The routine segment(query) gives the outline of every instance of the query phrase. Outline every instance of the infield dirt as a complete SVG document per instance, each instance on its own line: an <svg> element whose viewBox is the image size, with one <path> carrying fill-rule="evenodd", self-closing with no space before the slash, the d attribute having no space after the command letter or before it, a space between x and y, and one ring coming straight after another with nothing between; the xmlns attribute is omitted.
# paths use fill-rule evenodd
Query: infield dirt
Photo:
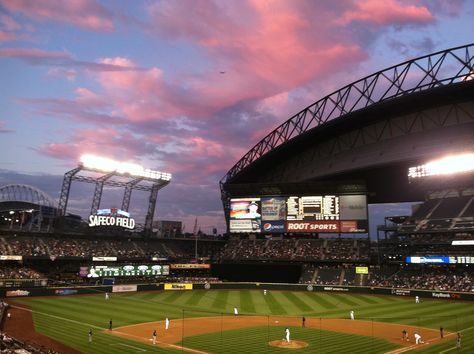
<svg viewBox="0 0 474 354"><path fill-rule="evenodd" d="M172 320L170 328L166 331L164 321L145 323L115 328L111 333L115 335L122 336L132 339L150 343L152 334L156 328L158 335L158 345L167 346L175 347L184 337L252 327L271 326L301 326L301 317L255 316L222 316L220 317L207 317L179 319ZM421 335L424 341L432 343L440 340L438 331L434 329L390 323L386 323L367 320L332 319L324 318L306 318L305 326L309 328L381 338L403 346L409 346L415 344L413 335L416 331ZM403 329L408 332L410 341L401 340ZM199 352L190 348L184 348L178 348L191 352ZM451 334L446 332L445 337Z"/></svg>

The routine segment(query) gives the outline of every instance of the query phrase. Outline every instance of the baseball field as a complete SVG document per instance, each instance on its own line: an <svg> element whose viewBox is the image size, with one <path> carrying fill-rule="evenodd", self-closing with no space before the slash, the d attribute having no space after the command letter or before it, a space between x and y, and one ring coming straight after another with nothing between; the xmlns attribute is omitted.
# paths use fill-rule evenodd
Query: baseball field
<svg viewBox="0 0 474 354"><path fill-rule="evenodd" d="M379 296L304 292L277 291L237 290L191 290L111 294L107 301L103 294L80 296L21 298L15 300L11 318L6 321L6 328L21 338L45 343L37 338L46 336L64 345L60 353L198 353L388 353L392 354L405 353L474 353L474 307L473 303L423 299L417 305L412 297ZM421 334L424 343L415 345L414 332ZM291 334L290 344L283 340L287 326ZM456 335L459 331L461 335L461 348L456 348ZM152 344L152 333L156 328L157 334L156 345ZM402 340L402 330L408 331L408 340ZM169 329L165 330L165 317L170 319ZM88 341L88 333L91 328L93 333L92 342ZM355 320L351 320L349 314L352 309L355 314ZM234 306L240 311L237 317L233 315ZM444 328L444 339L440 334L440 327ZM108 329L112 319L112 330Z"/></svg>

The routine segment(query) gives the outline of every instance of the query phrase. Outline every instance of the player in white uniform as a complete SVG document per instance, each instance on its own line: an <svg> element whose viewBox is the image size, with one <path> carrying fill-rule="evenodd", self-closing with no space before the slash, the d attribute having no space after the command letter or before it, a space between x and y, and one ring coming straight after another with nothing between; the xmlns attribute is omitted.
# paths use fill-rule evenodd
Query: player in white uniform
<svg viewBox="0 0 474 354"><path fill-rule="evenodd" d="M263 291L264 295L268 294L267 293L267 290L266 289Z"/></svg>
<svg viewBox="0 0 474 354"><path fill-rule="evenodd" d="M420 299L419 296L415 296L415 303L420 303Z"/></svg>
<svg viewBox="0 0 474 354"><path fill-rule="evenodd" d="M355 318L354 312L352 309L350 312L350 316L351 320L354 320Z"/></svg>
<svg viewBox="0 0 474 354"><path fill-rule="evenodd" d="M109 295L106 291L105 296L105 300L109 300Z"/></svg>
<svg viewBox="0 0 474 354"><path fill-rule="evenodd" d="M165 330L168 330L169 329L170 321L167 317L165 320Z"/></svg>
<svg viewBox="0 0 474 354"><path fill-rule="evenodd" d="M421 344L425 342L422 341L421 335L420 335L417 333L414 334L415 339L415 343L417 344Z"/></svg>
<svg viewBox="0 0 474 354"><path fill-rule="evenodd" d="M238 315L238 311L237 307L234 307L234 315L237 316Z"/></svg>
<svg viewBox="0 0 474 354"><path fill-rule="evenodd" d="M157 335L156 328L153 332L152 337L152 341L155 346L156 342Z"/></svg>
<svg viewBox="0 0 474 354"><path fill-rule="evenodd" d="M285 331L285 339L287 343L290 343L290 332L289 328L286 328Z"/></svg>

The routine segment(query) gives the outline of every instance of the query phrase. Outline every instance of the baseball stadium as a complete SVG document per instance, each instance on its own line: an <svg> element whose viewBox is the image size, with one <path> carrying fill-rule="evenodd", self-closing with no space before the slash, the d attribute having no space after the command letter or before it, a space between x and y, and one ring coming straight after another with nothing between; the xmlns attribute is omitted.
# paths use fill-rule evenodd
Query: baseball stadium
<svg viewBox="0 0 474 354"><path fill-rule="evenodd" d="M105 354L138 353L381 353L390 354L407 353L474 353L474 43L418 57L366 76L314 102L274 129L237 161L219 183L227 230L226 234L184 233L180 222L168 220L154 221L155 207L159 208L158 191L173 186L171 174L123 164L88 154L65 174L58 201L33 186L22 184L0 185L0 310L2 333L2 353L101 353ZM72 184L88 183L95 186L88 220L67 211ZM408 215L385 215L377 225L369 217L368 206L387 203L413 203ZM139 218L129 204L134 190L149 196L145 215ZM109 187L122 198L120 207L101 204L104 187Z"/></svg>

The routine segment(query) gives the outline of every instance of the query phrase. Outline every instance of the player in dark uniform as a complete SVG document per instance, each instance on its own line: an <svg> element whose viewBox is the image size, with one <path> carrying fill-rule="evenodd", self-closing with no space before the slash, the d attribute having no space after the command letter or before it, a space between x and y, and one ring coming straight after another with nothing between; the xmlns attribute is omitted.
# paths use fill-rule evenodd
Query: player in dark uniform
<svg viewBox="0 0 474 354"><path fill-rule="evenodd" d="M302 320L302 327L304 328L305 327L305 323L306 319L303 315Z"/></svg>
<svg viewBox="0 0 474 354"><path fill-rule="evenodd" d="M112 330L112 319L110 319L109 322L109 330Z"/></svg>
<svg viewBox="0 0 474 354"><path fill-rule="evenodd" d="M92 341L92 339L93 333L91 328L88 333L88 338L90 344Z"/></svg>

